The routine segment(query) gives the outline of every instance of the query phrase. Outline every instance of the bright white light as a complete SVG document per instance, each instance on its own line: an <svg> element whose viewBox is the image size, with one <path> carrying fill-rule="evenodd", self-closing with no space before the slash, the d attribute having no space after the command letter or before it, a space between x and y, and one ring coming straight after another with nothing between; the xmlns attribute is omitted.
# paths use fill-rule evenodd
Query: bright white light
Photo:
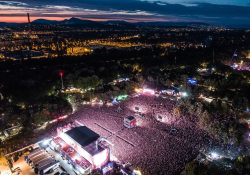
<svg viewBox="0 0 250 175"><path fill-rule="evenodd" d="M141 172L138 170L134 170L133 172L137 175L141 175Z"/></svg>
<svg viewBox="0 0 250 175"><path fill-rule="evenodd" d="M107 159L108 155L108 151L106 150L104 150L104 151L94 156L94 164L97 166L102 166L105 162Z"/></svg>
<svg viewBox="0 0 250 175"><path fill-rule="evenodd" d="M152 94L154 94L154 90L148 89L144 89L143 91L144 93L148 92Z"/></svg>
<svg viewBox="0 0 250 175"><path fill-rule="evenodd" d="M183 92L183 96L187 96L187 93L185 92Z"/></svg>
<svg viewBox="0 0 250 175"><path fill-rule="evenodd" d="M44 140L43 143L45 145L47 145L49 142L49 140Z"/></svg>
<svg viewBox="0 0 250 175"><path fill-rule="evenodd" d="M211 154L213 158L217 158L218 156L218 154L217 153L213 153Z"/></svg>

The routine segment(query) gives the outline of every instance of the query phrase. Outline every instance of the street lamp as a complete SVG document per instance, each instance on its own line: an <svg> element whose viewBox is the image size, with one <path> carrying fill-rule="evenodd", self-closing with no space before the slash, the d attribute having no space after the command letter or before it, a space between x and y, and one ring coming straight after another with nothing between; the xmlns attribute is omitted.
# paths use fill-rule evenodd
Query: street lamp
<svg viewBox="0 0 250 175"><path fill-rule="evenodd" d="M64 89L63 84L63 78L62 80L63 73L61 71L60 73L62 84L62 89Z"/></svg>

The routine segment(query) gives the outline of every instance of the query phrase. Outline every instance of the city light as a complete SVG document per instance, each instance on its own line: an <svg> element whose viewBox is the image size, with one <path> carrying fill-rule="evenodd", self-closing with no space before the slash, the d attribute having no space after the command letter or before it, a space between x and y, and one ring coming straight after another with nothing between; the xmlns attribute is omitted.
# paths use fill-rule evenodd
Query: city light
<svg viewBox="0 0 250 175"><path fill-rule="evenodd" d="M188 80L188 84L189 83L193 85L197 84L197 80L189 78Z"/></svg>
<svg viewBox="0 0 250 175"><path fill-rule="evenodd" d="M188 162L194 161L200 171L211 167L220 169L221 174L241 174L247 171L249 164L239 164L237 160L250 157L246 146L250 140L250 119L247 118L250 113L249 92L250 72L250 29L247 20L250 10L245 0L243 4L235 1L228 6L224 3L216 2L205 7L199 6L190 8L200 9L197 15L187 14L176 21L177 12L171 19L163 12L168 10L168 4L160 3L148 3L137 1L137 6L131 11L122 9L110 0L105 0L106 6L99 5L94 7L94 2L84 3L84 6L93 8L84 10L80 1L69 2L64 6L52 4L46 1L19 4L9 0L8 8L0 25L0 60L2 76L0 86L1 120L0 143L3 153L0 157L0 175L14 173L28 174L35 169L35 174L90 174L96 172L100 174L118 173L136 175L148 174L152 175L165 174L188 174ZM221 16L231 16L244 18L244 22L238 26L231 20L222 20ZM173 11L189 8L177 1ZM82 16L84 13L87 20L70 16ZM43 13L44 19L39 19L37 13ZM20 14L26 21L14 17ZM210 14L215 14L216 19L209 19ZM152 9L152 11L145 11L144 5ZM210 13L201 12L203 8L208 9ZM33 15L31 25L28 13ZM61 163L61 169L52 165ZM127 6L129 2L124 0L122 5ZM107 13L112 5L113 13ZM24 14L27 10L28 22ZM54 16L51 11L60 15ZM201 154L193 156L196 152ZM16 20L17 24L11 23Z"/></svg>
<svg viewBox="0 0 250 175"><path fill-rule="evenodd" d="M144 88L143 93L148 93L146 92L153 94L155 93L154 90L149 89L145 89Z"/></svg>
<svg viewBox="0 0 250 175"><path fill-rule="evenodd" d="M218 158L218 154L216 153L211 153L212 157L214 158Z"/></svg>
<svg viewBox="0 0 250 175"><path fill-rule="evenodd" d="M43 145L48 145L49 141L50 140L44 140L43 143Z"/></svg>
<svg viewBox="0 0 250 175"><path fill-rule="evenodd" d="M184 97L188 95L186 94L188 93L184 92L182 94Z"/></svg>

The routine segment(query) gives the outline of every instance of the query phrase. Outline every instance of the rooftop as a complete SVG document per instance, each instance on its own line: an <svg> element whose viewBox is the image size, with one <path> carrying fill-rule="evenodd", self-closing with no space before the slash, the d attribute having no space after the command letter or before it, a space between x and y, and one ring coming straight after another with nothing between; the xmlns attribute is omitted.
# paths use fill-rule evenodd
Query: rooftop
<svg viewBox="0 0 250 175"><path fill-rule="evenodd" d="M126 118L131 121L136 119L132 116L127 116Z"/></svg>
<svg viewBox="0 0 250 175"><path fill-rule="evenodd" d="M87 146L88 145L97 140L100 136L101 135L99 135L85 126L79 126L81 127L76 127L66 132L67 136L68 135L81 145L83 147Z"/></svg>

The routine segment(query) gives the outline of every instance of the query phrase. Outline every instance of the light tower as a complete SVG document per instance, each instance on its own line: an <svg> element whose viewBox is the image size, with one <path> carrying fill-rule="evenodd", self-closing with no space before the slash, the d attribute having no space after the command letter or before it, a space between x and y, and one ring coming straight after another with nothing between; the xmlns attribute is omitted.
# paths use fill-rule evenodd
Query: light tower
<svg viewBox="0 0 250 175"><path fill-rule="evenodd" d="M62 85L62 89L64 89L62 75L63 77L63 73L61 71L60 73Z"/></svg>
<svg viewBox="0 0 250 175"><path fill-rule="evenodd" d="M28 20L29 30L29 35L31 35L31 27L30 20L29 13L27 13Z"/></svg>

